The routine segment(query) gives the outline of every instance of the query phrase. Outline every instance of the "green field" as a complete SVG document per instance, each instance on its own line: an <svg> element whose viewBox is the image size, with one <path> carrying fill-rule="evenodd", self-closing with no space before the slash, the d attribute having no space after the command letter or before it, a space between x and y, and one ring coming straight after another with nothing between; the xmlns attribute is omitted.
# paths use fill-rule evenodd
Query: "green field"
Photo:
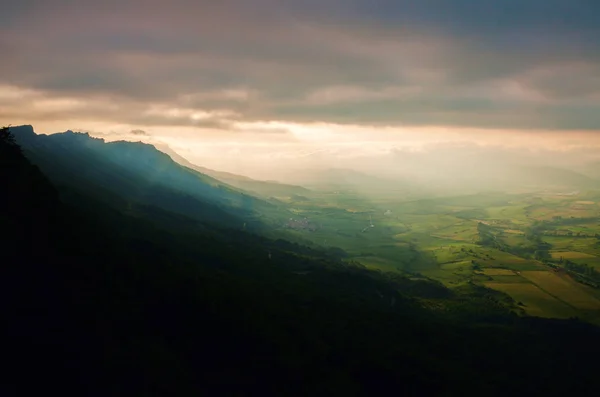
<svg viewBox="0 0 600 397"><path fill-rule="evenodd" d="M514 271L506 269L498 268L488 268L484 269L483 274L487 276L515 276L516 274Z"/></svg>
<svg viewBox="0 0 600 397"><path fill-rule="evenodd" d="M294 203L295 214L308 218L320 225L319 230L313 232L297 231L292 232L319 245L343 248L355 260L372 269L381 271L417 274L440 281L451 288L472 282L506 293L517 302L521 302L523 311L530 315L561 318L580 316L595 322L600 321L600 303L598 291L577 281L579 273L588 281L597 276L588 269L600 269L600 204L574 195L570 196L545 194L476 194L403 201L403 197L381 197L375 200L346 193L313 192L308 200ZM553 269L557 266L573 273L569 276L555 274Z"/></svg>
<svg viewBox="0 0 600 397"><path fill-rule="evenodd" d="M527 314L534 316L562 318L567 318L577 315L576 311L564 303L548 294L535 285L528 283L503 283L492 282L484 284L488 287L506 293L512 297L517 301L523 304L523 308Z"/></svg>
<svg viewBox="0 0 600 397"><path fill-rule="evenodd" d="M573 251L551 251L552 258L553 258L557 259L561 257L565 259L580 259L595 258L595 256L581 252Z"/></svg>
<svg viewBox="0 0 600 397"><path fill-rule="evenodd" d="M386 272L393 272L402 269L402 264L400 263L378 257L355 257L354 259L360 262L368 268L374 270L378 270Z"/></svg>
<svg viewBox="0 0 600 397"><path fill-rule="evenodd" d="M575 283L550 271L527 271L522 273L522 275L540 288L553 296L577 309L588 310L600 310L600 301L585 291Z"/></svg>

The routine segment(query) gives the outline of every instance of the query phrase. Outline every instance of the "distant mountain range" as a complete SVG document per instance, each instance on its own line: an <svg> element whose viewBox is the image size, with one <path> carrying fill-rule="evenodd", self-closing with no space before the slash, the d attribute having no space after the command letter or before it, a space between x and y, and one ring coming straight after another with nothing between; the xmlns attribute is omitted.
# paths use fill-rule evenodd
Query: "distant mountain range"
<svg viewBox="0 0 600 397"><path fill-rule="evenodd" d="M586 164L580 167L579 167L578 171L582 174L594 179L600 180L600 161L594 161Z"/></svg>
<svg viewBox="0 0 600 397"><path fill-rule="evenodd" d="M312 169L294 172L289 172L289 179L291 183L301 185L315 190L328 191L351 192L371 198L387 196L402 198L410 194L422 193L426 191L426 187L409 181L407 178L398 178L382 177L352 169L344 168L324 168L322 169Z"/></svg>
<svg viewBox="0 0 600 397"><path fill-rule="evenodd" d="M154 145L164 153L168 154L173 160L182 165L206 175L210 176L231 186L256 194L266 197L288 197L294 195L303 195L311 192L310 190L304 187L271 181L261 181L244 176L226 172L214 170L191 163L173 150L168 145L160 144Z"/></svg>
<svg viewBox="0 0 600 397"><path fill-rule="evenodd" d="M573 170L548 166L523 166L521 167L515 167L515 174L518 175L517 181L521 183L536 186L550 186L570 188L595 188L600 187L600 181L596 179Z"/></svg>
<svg viewBox="0 0 600 397"><path fill-rule="evenodd" d="M471 282L447 288L442 283L413 275L375 271L348 259L342 250L296 244L275 231L277 238L265 238L265 213L279 215L279 202L258 197L178 163L149 144L105 141L69 131L51 135L36 135L30 125L0 130L0 220L4 233L0 244L3 356L7 364L0 387L1 396L39 395L50 389L81 396L314 395L374 396L394 391L402 395L540 395L591 395L597 386L597 368L581 357L596 357L600 352L598 328L575 319L563 320L522 317L516 313L517 303L503 294ZM378 179L338 169L321 174L321 182L349 186L384 183ZM240 230L243 221L253 230Z"/></svg>
<svg viewBox="0 0 600 397"><path fill-rule="evenodd" d="M258 218L257 214L271 213L279 204L277 198L310 197L313 190L351 192L372 198L402 198L440 194L523 189L532 191L541 190L583 190L600 188L600 176L595 163L576 170L547 166L530 166L481 162L478 166L467 166L458 162L445 166L422 168L417 164L399 176L380 177L373 174L345 168L327 168L290 171L283 181L260 181L248 177L211 169L192 163L165 144L150 144L121 141L109 142L85 134L70 131L49 135L36 135L30 125L10 128L35 164L39 164L55 183L70 185L85 183L88 190L93 186L96 191L102 191L104 197L126 193L131 199L155 205L167 205L168 209L198 218L221 222L234 215L239 225L239 215L248 219ZM178 195L176 200L166 199L165 195Z"/></svg>
<svg viewBox="0 0 600 397"><path fill-rule="evenodd" d="M418 186L425 187L430 194L437 193L445 194L450 193L457 193L495 191L523 190L528 191L577 189L582 190L600 188L600 180L595 178L590 174L585 174L578 170L542 165L524 165L512 163L489 163L483 162L478 165L470 165L457 164L435 167L424 170L417 167L410 171L403 174L400 180L409 180Z"/></svg>

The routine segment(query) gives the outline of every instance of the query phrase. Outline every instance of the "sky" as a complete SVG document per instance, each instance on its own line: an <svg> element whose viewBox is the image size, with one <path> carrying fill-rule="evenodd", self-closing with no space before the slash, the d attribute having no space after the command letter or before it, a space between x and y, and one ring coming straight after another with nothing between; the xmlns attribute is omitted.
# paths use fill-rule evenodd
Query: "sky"
<svg viewBox="0 0 600 397"><path fill-rule="evenodd" d="M0 20L0 124L32 124L39 134L79 129L105 138L164 142L195 163L224 170L267 177L277 167L322 164L345 167L363 159L390 158L403 151L421 151L446 145L449 151L457 145L518 151L570 152L591 156L600 144L600 3L596 0L279 0L173 0L168 2L155 0L20 0L3 5Z"/></svg>

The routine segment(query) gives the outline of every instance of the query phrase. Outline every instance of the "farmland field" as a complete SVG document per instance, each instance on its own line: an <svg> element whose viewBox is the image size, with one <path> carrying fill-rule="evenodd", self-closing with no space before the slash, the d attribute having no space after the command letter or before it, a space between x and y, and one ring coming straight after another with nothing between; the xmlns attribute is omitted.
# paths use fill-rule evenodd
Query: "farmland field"
<svg viewBox="0 0 600 397"><path fill-rule="evenodd" d="M486 268L482 273L488 276L513 276L517 274L514 271L506 269L498 268Z"/></svg>
<svg viewBox="0 0 600 397"><path fill-rule="evenodd" d="M544 317L567 318L576 315L576 311L567 305L548 294L535 285L527 283L499 283L491 282L485 284L487 287L504 292L523 304L525 312L530 315Z"/></svg>
<svg viewBox="0 0 600 397"><path fill-rule="evenodd" d="M600 301L587 293L580 288L574 283L570 282L565 279L558 276L553 272L549 271L527 271L522 273L522 276L526 278L543 290L564 302L578 309L589 310L600 310Z"/></svg>
<svg viewBox="0 0 600 397"><path fill-rule="evenodd" d="M591 258L595 258L595 256L581 252L573 251L553 251L551 252L552 258L553 258L557 259L561 257L565 259L574 259Z"/></svg>
<svg viewBox="0 0 600 397"><path fill-rule="evenodd" d="M476 283L509 295L528 315L563 318L578 316L600 324L600 289L593 289L600 272L600 206L594 201L581 198L577 195L487 194L409 200L404 202L389 196L371 200L348 193L335 196L315 193L308 201L294 203L299 213L320 224L320 229L311 234L299 233L317 244L343 248L355 260L374 270L415 274L437 280L452 288L469 283ZM568 278L554 272L556 268L568 273Z"/></svg>

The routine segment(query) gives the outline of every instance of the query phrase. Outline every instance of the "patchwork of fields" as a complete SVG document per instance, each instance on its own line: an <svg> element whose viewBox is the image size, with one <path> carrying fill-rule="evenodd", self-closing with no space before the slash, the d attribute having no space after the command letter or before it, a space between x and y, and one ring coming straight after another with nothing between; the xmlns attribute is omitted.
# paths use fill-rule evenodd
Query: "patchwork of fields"
<svg viewBox="0 0 600 397"><path fill-rule="evenodd" d="M572 271L581 265L600 270L600 206L598 200L579 196L510 194L485 194L398 202L390 198L371 200L356 196L329 193L320 195L316 194L307 201L292 203L298 212L321 226L317 232L302 235L320 245L340 247L350 254L351 258L374 270L389 272L412 272L438 280L450 287L456 287L466 283L475 283L506 293L516 301L524 313L535 316L565 318L576 316L600 323L600 290L578 282L563 264L569 262ZM548 253L546 258L541 258L532 241ZM482 233L488 233L486 243L482 243ZM533 239L531 233L538 233Z"/></svg>
<svg viewBox="0 0 600 397"><path fill-rule="evenodd" d="M600 310L600 300L597 292L590 290L573 280L563 273L549 270L524 271L520 272L501 269L485 269L484 276L491 276L492 281L484 281L483 285L506 293L515 299L527 314L535 316L565 318L579 316L586 318L593 318L595 313Z"/></svg>
<svg viewBox="0 0 600 397"><path fill-rule="evenodd" d="M567 318L577 315L576 311L571 307L550 295L534 284L526 283L515 283L489 282L483 284L488 287L506 293L509 295L523 306L526 313L533 316L561 318Z"/></svg>

